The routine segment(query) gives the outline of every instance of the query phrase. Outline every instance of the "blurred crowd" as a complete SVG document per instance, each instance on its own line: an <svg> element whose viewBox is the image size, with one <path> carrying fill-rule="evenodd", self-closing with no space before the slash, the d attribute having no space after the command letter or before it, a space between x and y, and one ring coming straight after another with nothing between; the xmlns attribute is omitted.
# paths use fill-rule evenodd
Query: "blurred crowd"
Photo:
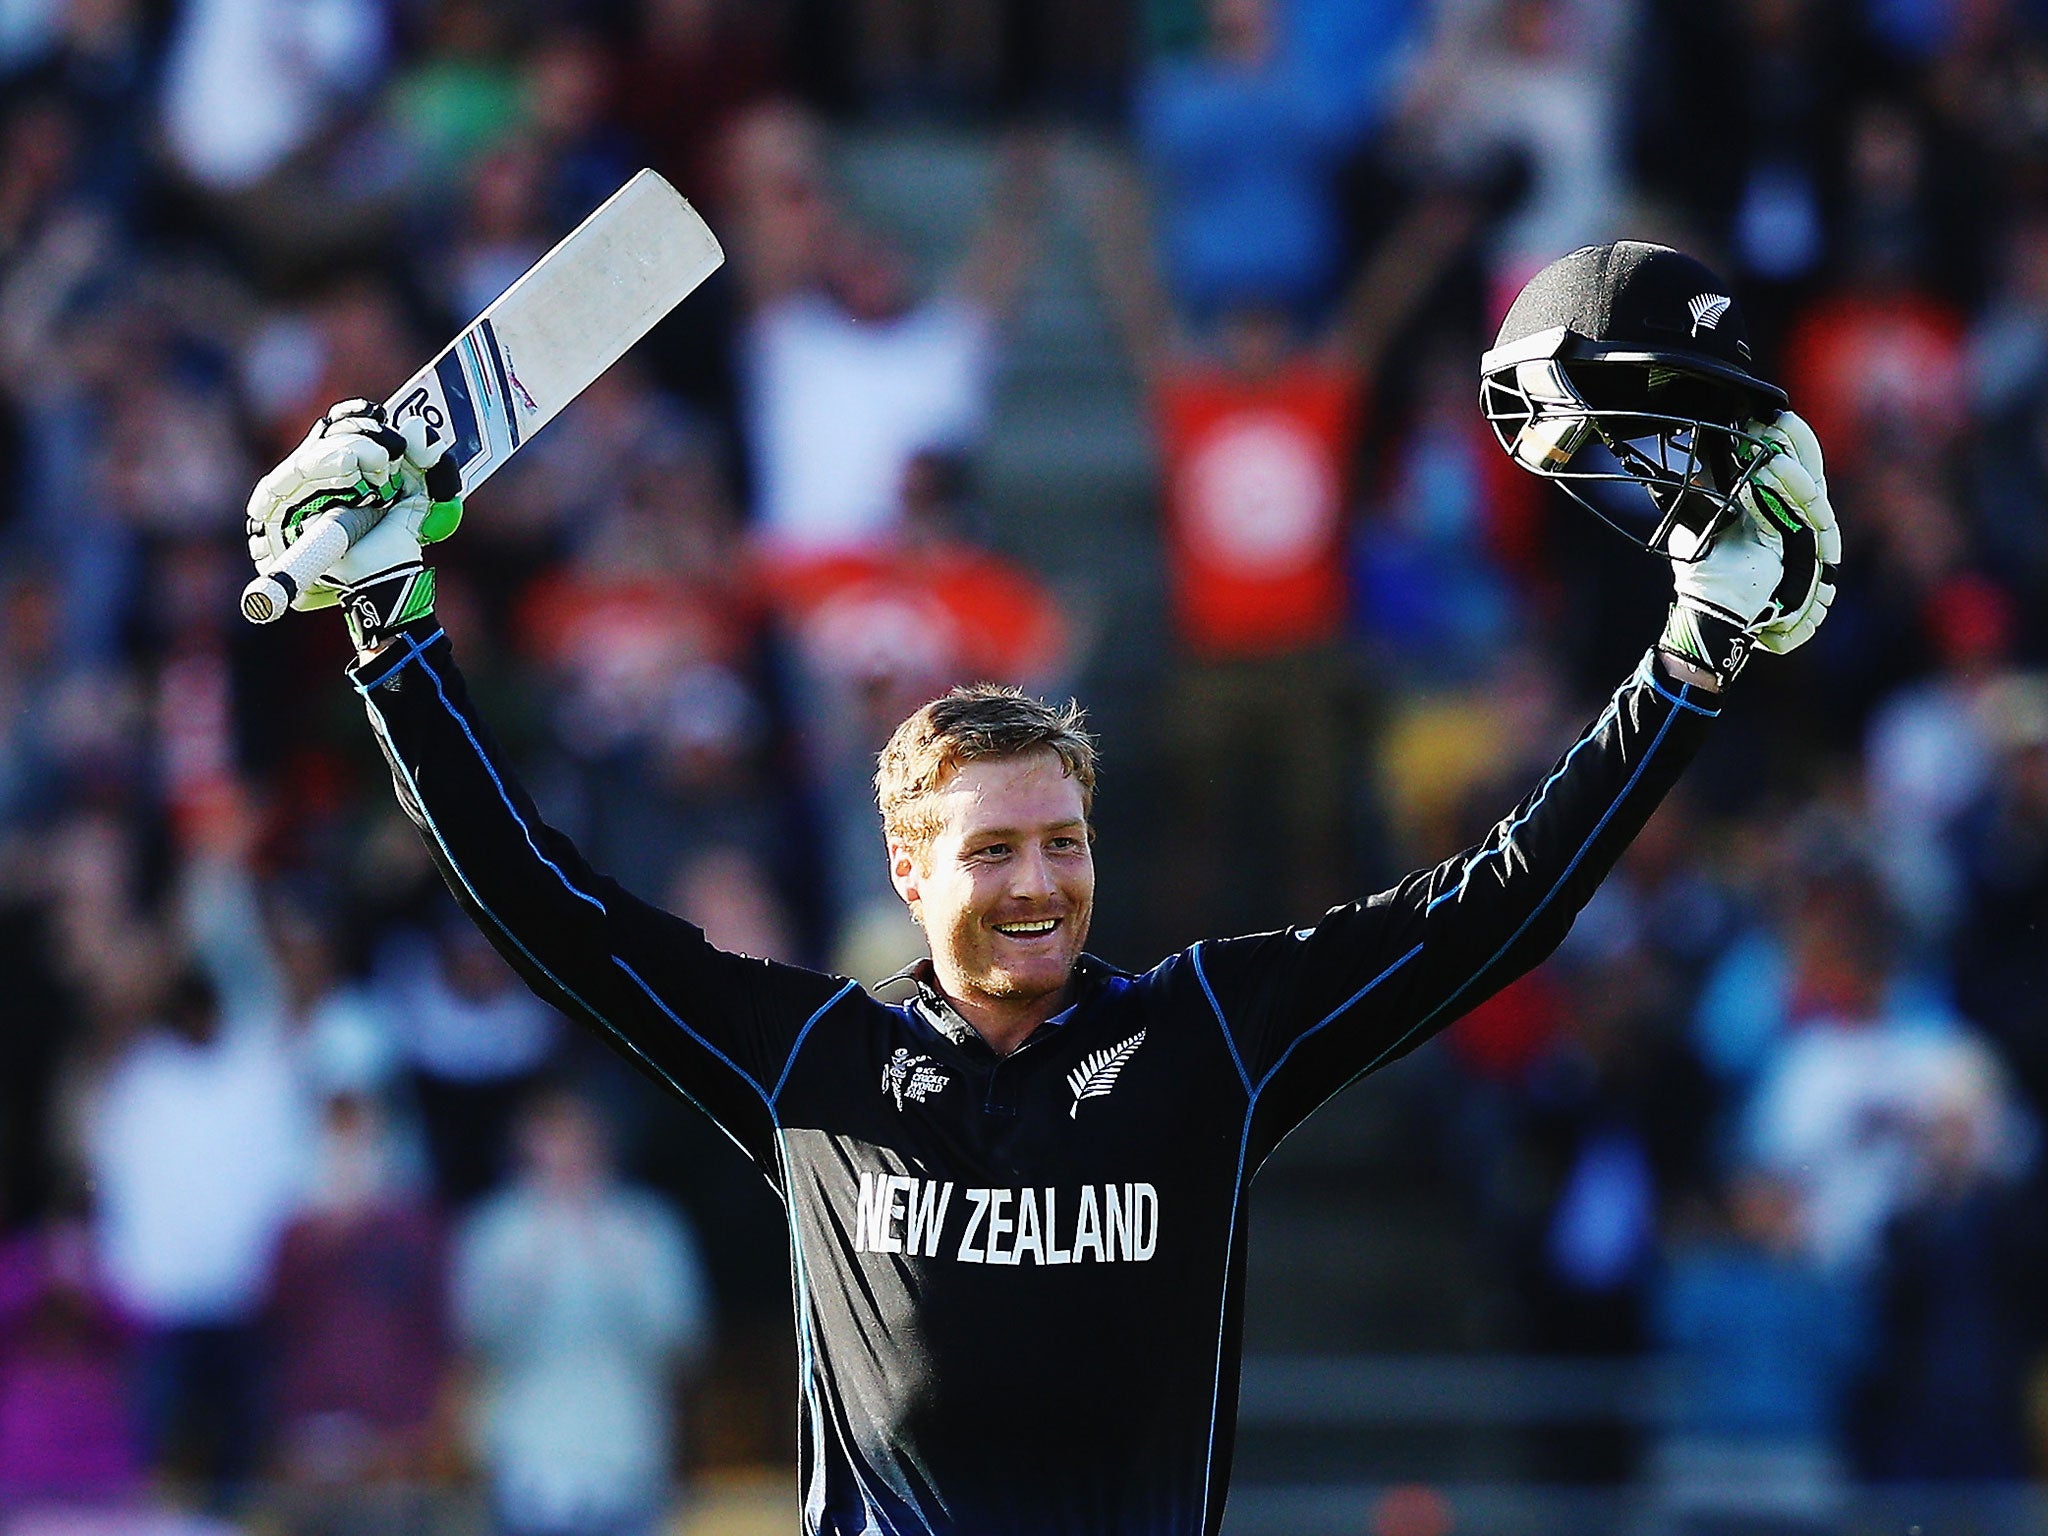
<svg viewBox="0 0 2048 1536"><path fill-rule="evenodd" d="M0 1151L0 1517L129 1504L171 1487L202 1522L266 1499L308 1528L416 1521L407 1490L470 1478L505 1529L565 1536L647 1530L672 1498L686 1399L713 1458L789 1454L779 1226L737 1157L529 997L455 910L396 806L348 685L340 623L313 616L256 632L237 617L246 490L334 398L384 394L639 165L660 168L708 214L730 262L491 486L443 555L439 607L480 703L550 814L600 866L737 949L881 978L918 952L887 883L867 780L887 729L935 691L981 677L1086 696L1105 650L1145 685L1139 739L1109 741L1115 964L1203 934L1301 920L1454 850L1519 797L1656 633L1664 575L1499 454L1476 411L1476 356L1523 280L1578 244L1646 237L1700 254L1742 294L1759 358L1821 435L1849 561L1831 621L1799 655L1752 666L1705 754L1560 953L1379 1088L1434 1104L1435 1171L1501 1301L1468 1344L1571 1354L1665 1353L1689 1367L1684 1412L1643 1464L1679 1505L1745 1499L1797 1519L1850 1480L2026 1479L2048 1466L2048 1265L2039 1141L2048 1077L2048 7L2026 0L610 0L9 0L0 23ZM981 493L980 469L1055 224L1084 231L1092 286L1152 429L1144 563L1090 573L1114 623L1062 602L1067 553ZM959 245L935 263L846 197L843 158L876 130L971 140L995 168Z"/></svg>

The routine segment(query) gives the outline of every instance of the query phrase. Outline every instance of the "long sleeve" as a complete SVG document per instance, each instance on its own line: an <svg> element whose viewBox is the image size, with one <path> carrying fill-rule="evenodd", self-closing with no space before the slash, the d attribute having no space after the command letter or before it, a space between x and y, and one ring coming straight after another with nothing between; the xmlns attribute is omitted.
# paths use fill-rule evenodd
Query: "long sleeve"
<svg viewBox="0 0 2048 1536"><path fill-rule="evenodd" d="M1665 683L1648 657L1553 769L1479 844L1364 901L1330 910L1315 926L1197 945L1193 966L1255 1104L1253 1147L1262 1158L1294 1125L1352 1079L1398 1058L1547 957L1694 753L1714 712L1696 689Z"/></svg>
<svg viewBox="0 0 2048 1536"><path fill-rule="evenodd" d="M445 637L429 622L416 626L375 661L351 670L390 768L403 809L420 829L455 897L536 993L600 1035L663 1087L700 1105L775 1179L776 1097L805 1028L857 987L852 983L794 967L719 951L694 926L644 903L589 867L567 839L544 823L473 710Z"/></svg>

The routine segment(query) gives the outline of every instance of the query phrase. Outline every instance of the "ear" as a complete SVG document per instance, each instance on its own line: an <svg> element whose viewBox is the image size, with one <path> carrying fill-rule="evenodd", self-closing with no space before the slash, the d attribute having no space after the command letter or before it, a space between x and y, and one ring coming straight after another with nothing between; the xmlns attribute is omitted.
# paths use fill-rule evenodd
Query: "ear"
<svg viewBox="0 0 2048 1536"><path fill-rule="evenodd" d="M888 845L888 854L891 882L900 897L915 915L920 899L921 861L916 852L907 844L893 841Z"/></svg>

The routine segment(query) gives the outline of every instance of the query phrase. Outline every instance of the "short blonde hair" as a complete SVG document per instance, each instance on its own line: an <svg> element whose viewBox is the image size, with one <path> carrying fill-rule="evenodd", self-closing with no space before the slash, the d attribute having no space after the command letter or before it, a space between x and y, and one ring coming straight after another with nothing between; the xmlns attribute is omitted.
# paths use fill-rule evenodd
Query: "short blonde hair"
<svg viewBox="0 0 2048 1536"><path fill-rule="evenodd" d="M880 753L874 783L886 839L922 853L938 831L939 819L932 801L947 779L965 763L979 759L1012 757L1043 748L1053 751L1081 789L1084 815L1091 814L1097 767L1096 744L1084 727L1085 713L1074 700L1058 708L1012 687L984 683L959 687L921 707L898 726Z"/></svg>

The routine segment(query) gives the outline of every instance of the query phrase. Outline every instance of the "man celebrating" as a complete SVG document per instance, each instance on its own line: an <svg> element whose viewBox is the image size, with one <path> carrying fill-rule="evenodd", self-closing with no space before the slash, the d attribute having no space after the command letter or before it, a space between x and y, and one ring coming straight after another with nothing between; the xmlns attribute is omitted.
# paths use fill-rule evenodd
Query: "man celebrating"
<svg viewBox="0 0 2048 1536"><path fill-rule="evenodd" d="M788 1210L802 1383L804 1530L817 1533L1211 1536L1220 1526L1234 1424L1250 1176L1292 1127L1349 1081L1401 1055L1546 956L1693 753L1751 647L1790 650L1824 615L1837 547L1817 446L1776 389L1749 374L1740 313L1704 268L1673 251L1626 243L1573 253L1530 283L1484 363L1486 411L1509 452L1621 521L1620 489L1650 504L1641 539L1674 559L1677 594L1664 635L1552 772L1476 847L1301 928L1199 944L1133 976L1084 953L1094 900L1094 750L1078 716L997 687L961 688L913 713L884 749L876 779L892 879L931 947L909 1002L884 1004L850 982L713 949L698 930L597 875L539 816L474 713L445 636L422 606L421 520L453 521L427 488L434 453L356 401L330 415L251 500L252 547L278 549L304 511L355 494L394 506L308 602L340 601L361 652L352 671L407 808L463 905L536 990L712 1116L759 1165Z"/></svg>

